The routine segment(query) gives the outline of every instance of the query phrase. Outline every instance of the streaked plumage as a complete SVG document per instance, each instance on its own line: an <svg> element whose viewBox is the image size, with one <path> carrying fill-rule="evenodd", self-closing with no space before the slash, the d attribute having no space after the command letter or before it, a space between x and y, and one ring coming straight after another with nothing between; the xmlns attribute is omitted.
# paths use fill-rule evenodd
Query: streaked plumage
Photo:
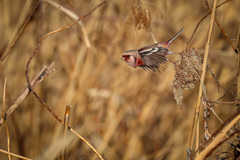
<svg viewBox="0 0 240 160"><path fill-rule="evenodd" d="M165 70L166 66L163 64L169 59L165 56L174 52L169 51L169 47L172 41L182 32L183 28L174 36L174 37L167 41L162 43L158 43L147 46L136 50L129 50L123 53L121 60L123 60L129 65L135 68L139 66L140 67L147 71L151 71L155 72L156 71Z"/></svg>

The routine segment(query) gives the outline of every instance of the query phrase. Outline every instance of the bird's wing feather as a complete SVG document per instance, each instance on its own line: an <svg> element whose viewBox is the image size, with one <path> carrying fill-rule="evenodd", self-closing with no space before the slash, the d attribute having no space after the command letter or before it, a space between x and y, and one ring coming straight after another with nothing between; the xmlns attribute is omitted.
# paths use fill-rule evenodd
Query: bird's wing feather
<svg viewBox="0 0 240 160"><path fill-rule="evenodd" d="M142 65L144 66L139 66L146 71L150 72L150 73L158 71L158 72L165 71L166 70L166 66L160 66L150 67L146 66Z"/></svg>
<svg viewBox="0 0 240 160"><path fill-rule="evenodd" d="M151 67L155 67L162 63L165 63L167 61L166 54L168 53L168 49L166 49L161 47L157 47L151 48L145 47L140 49L139 50L139 54L141 58L141 59L145 64L146 66Z"/></svg>

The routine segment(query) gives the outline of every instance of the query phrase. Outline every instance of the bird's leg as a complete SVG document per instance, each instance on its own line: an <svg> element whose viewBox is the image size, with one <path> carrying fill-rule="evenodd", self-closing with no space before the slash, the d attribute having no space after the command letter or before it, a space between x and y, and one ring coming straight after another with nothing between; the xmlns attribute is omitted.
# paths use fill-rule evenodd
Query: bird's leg
<svg viewBox="0 0 240 160"><path fill-rule="evenodd" d="M174 65L178 65L176 64L181 60L178 60L175 62L169 59L166 60L174 64Z"/></svg>
<svg viewBox="0 0 240 160"><path fill-rule="evenodd" d="M169 59L167 59L167 60L175 65L180 61L181 60L179 60L175 62L174 62ZM171 52L171 53L167 55L178 54L181 56L182 56L182 55L181 51L180 53Z"/></svg>
<svg viewBox="0 0 240 160"><path fill-rule="evenodd" d="M167 59L167 60L175 65L177 65L175 64L179 61L175 62L174 62L169 59Z"/></svg>

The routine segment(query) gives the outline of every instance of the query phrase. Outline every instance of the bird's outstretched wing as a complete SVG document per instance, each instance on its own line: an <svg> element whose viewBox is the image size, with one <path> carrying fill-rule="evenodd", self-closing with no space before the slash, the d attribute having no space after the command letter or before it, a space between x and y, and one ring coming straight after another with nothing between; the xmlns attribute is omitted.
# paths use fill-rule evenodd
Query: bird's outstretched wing
<svg viewBox="0 0 240 160"><path fill-rule="evenodd" d="M157 44L153 44L155 45L148 46L140 49L138 51L142 61L143 61L145 65L141 66L139 67L141 67L145 70L154 71L152 72L163 70L167 69L166 68L166 66L164 64L167 60L166 56L169 50L161 47L157 47Z"/></svg>

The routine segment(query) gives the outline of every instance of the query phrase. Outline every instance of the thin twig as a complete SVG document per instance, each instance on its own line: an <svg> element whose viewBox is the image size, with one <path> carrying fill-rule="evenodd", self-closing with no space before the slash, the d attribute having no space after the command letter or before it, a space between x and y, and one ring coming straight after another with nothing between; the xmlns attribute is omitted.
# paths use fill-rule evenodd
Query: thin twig
<svg viewBox="0 0 240 160"><path fill-rule="evenodd" d="M46 2L59 9L70 17L74 20L75 20L79 19L79 16L72 11L67 9L68 8L66 8L55 2L51 0L43 0ZM80 26L83 34L83 38L88 49L89 47L90 49L91 45L89 38L87 34L87 32L83 23L80 19L78 22L77 22Z"/></svg>
<svg viewBox="0 0 240 160"><path fill-rule="evenodd" d="M197 156L195 160L201 160L208 157L211 153L223 143L233 136L237 133L239 133L240 131L236 131L233 133L229 135L227 135L227 133L232 126L239 120L240 120L240 115L239 115L233 119L213 140L208 146L209 147L207 147Z"/></svg>
<svg viewBox="0 0 240 160"><path fill-rule="evenodd" d="M192 132L190 138L190 144L189 146L190 150L193 149L194 138L196 137L194 137L195 133L195 128L194 123L195 125L196 114L194 114L193 121L193 125ZM211 12L208 12L198 23L194 30L190 39L189 40L188 44L186 48L189 48L190 43L191 45L191 39L192 41L193 37L197 30L200 25L205 18L209 15L210 15ZM232 0L227 0L223 2L216 7L216 8L220 7L224 4ZM196 113L196 109L195 107L195 111Z"/></svg>
<svg viewBox="0 0 240 160"><path fill-rule="evenodd" d="M236 47L239 52L240 48L240 27L239 27L237 35L236 46L238 47Z"/></svg>
<svg viewBox="0 0 240 160"><path fill-rule="evenodd" d="M238 53L238 51L232 43L224 31L222 27L216 18L215 16L214 19L219 28L225 37L228 42L232 48L236 53L237 55ZM212 10L209 5L207 1L205 1L207 7L210 12L212 12Z"/></svg>
<svg viewBox="0 0 240 160"><path fill-rule="evenodd" d="M66 145L65 147L66 142L66 138L69 124L70 116L70 111L71 105L67 105L66 107L64 119L64 134L63 141L62 145L63 144L62 148L60 152L60 160L65 160L66 158Z"/></svg>
<svg viewBox="0 0 240 160"><path fill-rule="evenodd" d="M64 123L52 109L42 100L34 90L34 89L30 83L30 80L28 74L29 66L34 56L37 54L42 42L49 36L64 30L68 29L74 25L79 21L85 18L91 14L94 11L101 6L106 2L106 0L104 1L92 9L92 10L82 17L79 18L71 24L67 26L53 31L46 34L39 42L37 46L34 50L32 54L28 60L26 65L26 69L25 73L28 86L33 94L38 100L52 115L63 125L64 125Z"/></svg>
<svg viewBox="0 0 240 160"><path fill-rule="evenodd" d="M149 26L148 31L150 34L155 44L156 42L157 44L157 41L153 33L152 32L151 26L150 28Z"/></svg>
<svg viewBox="0 0 240 160"><path fill-rule="evenodd" d="M205 133L204 137L206 141L210 138L208 137L212 137L211 136L208 129L208 124L207 123L209 110L208 109L208 105L205 104L207 103L202 102L202 103L204 106L204 122L203 120L204 126L204 135ZM204 147L206 147L205 145Z"/></svg>
<svg viewBox="0 0 240 160"><path fill-rule="evenodd" d="M221 126L211 135L210 139L206 142L205 141L206 144L209 143L211 138L216 136L223 128L231 122L232 122L232 120L236 118L240 113L240 111L238 111L236 112L226 120L225 120Z"/></svg>
<svg viewBox="0 0 240 160"><path fill-rule="evenodd" d="M238 54L237 69L237 100L239 101L240 99L240 54ZM237 38L237 43L236 41L237 50L239 50L238 46L239 47L240 47L239 43L240 43L239 41L240 37L240 26L238 31ZM239 105L239 104L238 102L238 107Z"/></svg>
<svg viewBox="0 0 240 160"><path fill-rule="evenodd" d="M105 4L106 0L103 1L103 2L99 4L86 14L84 16L79 18L71 24L67 26L53 31L46 34L39 42L36 48L35 48L26 65L26 70L25 75L26 73L26 78L28 85L29 89L31 90L33 94L38 100L53 116L63 125L64 125L64 123L61 119L38 95L34 90L33 86L30 84L30 80L28 74L29 66L34 56L37 54L42 42L49 36L64 30L68 29L74 25L79 21L87 17L88 16L98 8L104 4ZM68 129L71 131L81 139L84 143L88 145L101 160L103 160L102 156L97 152L95 148L82 137L78 134L69 126Z"/></svg>
<svg viewBox="0 0 240 160"><path fill-rule="evenodd" d="M102 160L104 160L102 157L92 145L84 138L80 135L73 129L69 127L67 128L78 137L80 138L78 139L80 139L91 148L98 157Z"/></svg>
<svg viewBox="0 0 240 160"><path fill-rule="evenodd" d="M232 96L236 97L237 96L232 93L233 91L228 88L228 89L221 85L220 83L214 74L211 68L210 67L209 63L207 66L207 70L211 75L216 82L218 86L218 89L220 87L226 91L223 96L217 99L216 101L217 101L223 98L226 94L227 93Z"/></svg>
<svg viewBox="0 0 240 160"><path fill-rule="evenodd" d="M10 152L0 149L0 152L10 155L11 155L18 158L25 160L32 160L30 158L24 157Z"/></svg>
<svg viewBox="0 0 240 160"><path fill-rule="evenodd" d="M4 125L6 129L7 137L7 148L9 153L10 151L10 137L9 139L10 135L9 137L9 131L7 126L6 121L4 121ZM8 159L11 160L11 156L12 155L8 154Z"/></svg>
<svg viewBox="0 0 240 160"><path fill-rule="evenodd" d="M15 38L9 48L7 52L2 56L0 60L2 61L0 62L3 62L9 54L14 46L19 37L23 32L23 31L25 28L30 19L33 15L33 13L34 13L36 9L39 4L40 0L38 0L34 8L25 22Z"/></svg>
<svg viewBox="0 0 240 160"><path fill-rule="evenodd" d="M5 100L6 86L6 77L4 83L3 97L3 106L2 113L2 117L4 120L5 110Z"/></svg>
<svg viewBox="0 0 240 160"><path fill-rule="evenodd" d="M7 79L5 77L3 92L3 103L2 116L3 122L6 129L7 135L7 147L9 153L10 151L10 137L9 139L10 135L9 137L9 132L5 119L5 102L6 88ZM8 154L8 159L11 160L11 155Z"/></svg>
<svg viewBox="0 0 240 160"><path fill-rule="evenodd" d="M240 102L240 101L236 101L228 102L224 102L212 101L204 100L209 103L213 103L214 105L214 103L219 104L236 104Z"/></svg>
<svg viewBox="0 0 240 160"><path fill-rule="evenodd" d="M207 113L205 113L207 109L207 108L212 111L212 112L219 121L223 124L223 122L219 116L217 114L209 102L211 101L208 101L206 93L206 89L204 85L202 84L201 79L200 82L200 83L203 89L204 97L203 99L202 97L202 103L205 108L204 109L204 130L205 130L207 135L205 135L210 137L204 138L208 141L211 136L209 133L207 127L208 129L207 125L206 120ZM218 83L220 87L220 85L218 81L215 77L214 74L213 76ZM209 67L207 64L207 68L211 70L212 69L208 68ZM231 129L230 131L233 133L233 132ZM211 73L212 75L212 70ZM197 75L199 76L198 73ZM200 77L198 78L200 79ZM196 70L195 71L196 73ZM208 103L210 104L207 104Z"/></svg>
<svg viewBox="0 0 240 160"><path fill-rule="evenodd" d="M199 88L198 99L198 100L195 111L195 117L193 127L193 134L190 144L191 147L193 147L194 141L195 138L195 154L198 155L198 153L197 151L199 147L199 118L200 110L201 100L203 89L200 84ZM201 79L201 83L204 85L206 69L207 65L207 61L209 52L209 48L211 36L213 25L214 18L216 9L217 3L218 0L215 0L214 3L213 10L210 23L209 30L208 39L206 44L204 58L202 72ZM193 148L192 149L193 151Z"/></svg>
<svg viewBox="0 0 240 160"><path fill-rule="evenodd" d="M28 87L26 87L20 95L9 108L7 111L7 113L3 116L5 117L0 120L0 127L3 123L4 118L6 120L18 107L28 95L29 95L30 91ZM55 70L54 67L54 61L53 63L48 66L49 67L44 66L41 70L35 77L32 81L31 84L33 88L35 87L44 80L46 76L47 76Z"/></svg>
<svg viewBox="0 0 240 160"><path fill-rule="evenodd" d="M208 12L198 23L193 32L191 37L190 38L188 42L187 49L191 43L191 41L193 38L193 37L195 34L198 28L204 19L210 15L211 13L212 12ZM232 0L227 0L223 2L216 7L216 8L220 7L224 4Z"/></svg>

